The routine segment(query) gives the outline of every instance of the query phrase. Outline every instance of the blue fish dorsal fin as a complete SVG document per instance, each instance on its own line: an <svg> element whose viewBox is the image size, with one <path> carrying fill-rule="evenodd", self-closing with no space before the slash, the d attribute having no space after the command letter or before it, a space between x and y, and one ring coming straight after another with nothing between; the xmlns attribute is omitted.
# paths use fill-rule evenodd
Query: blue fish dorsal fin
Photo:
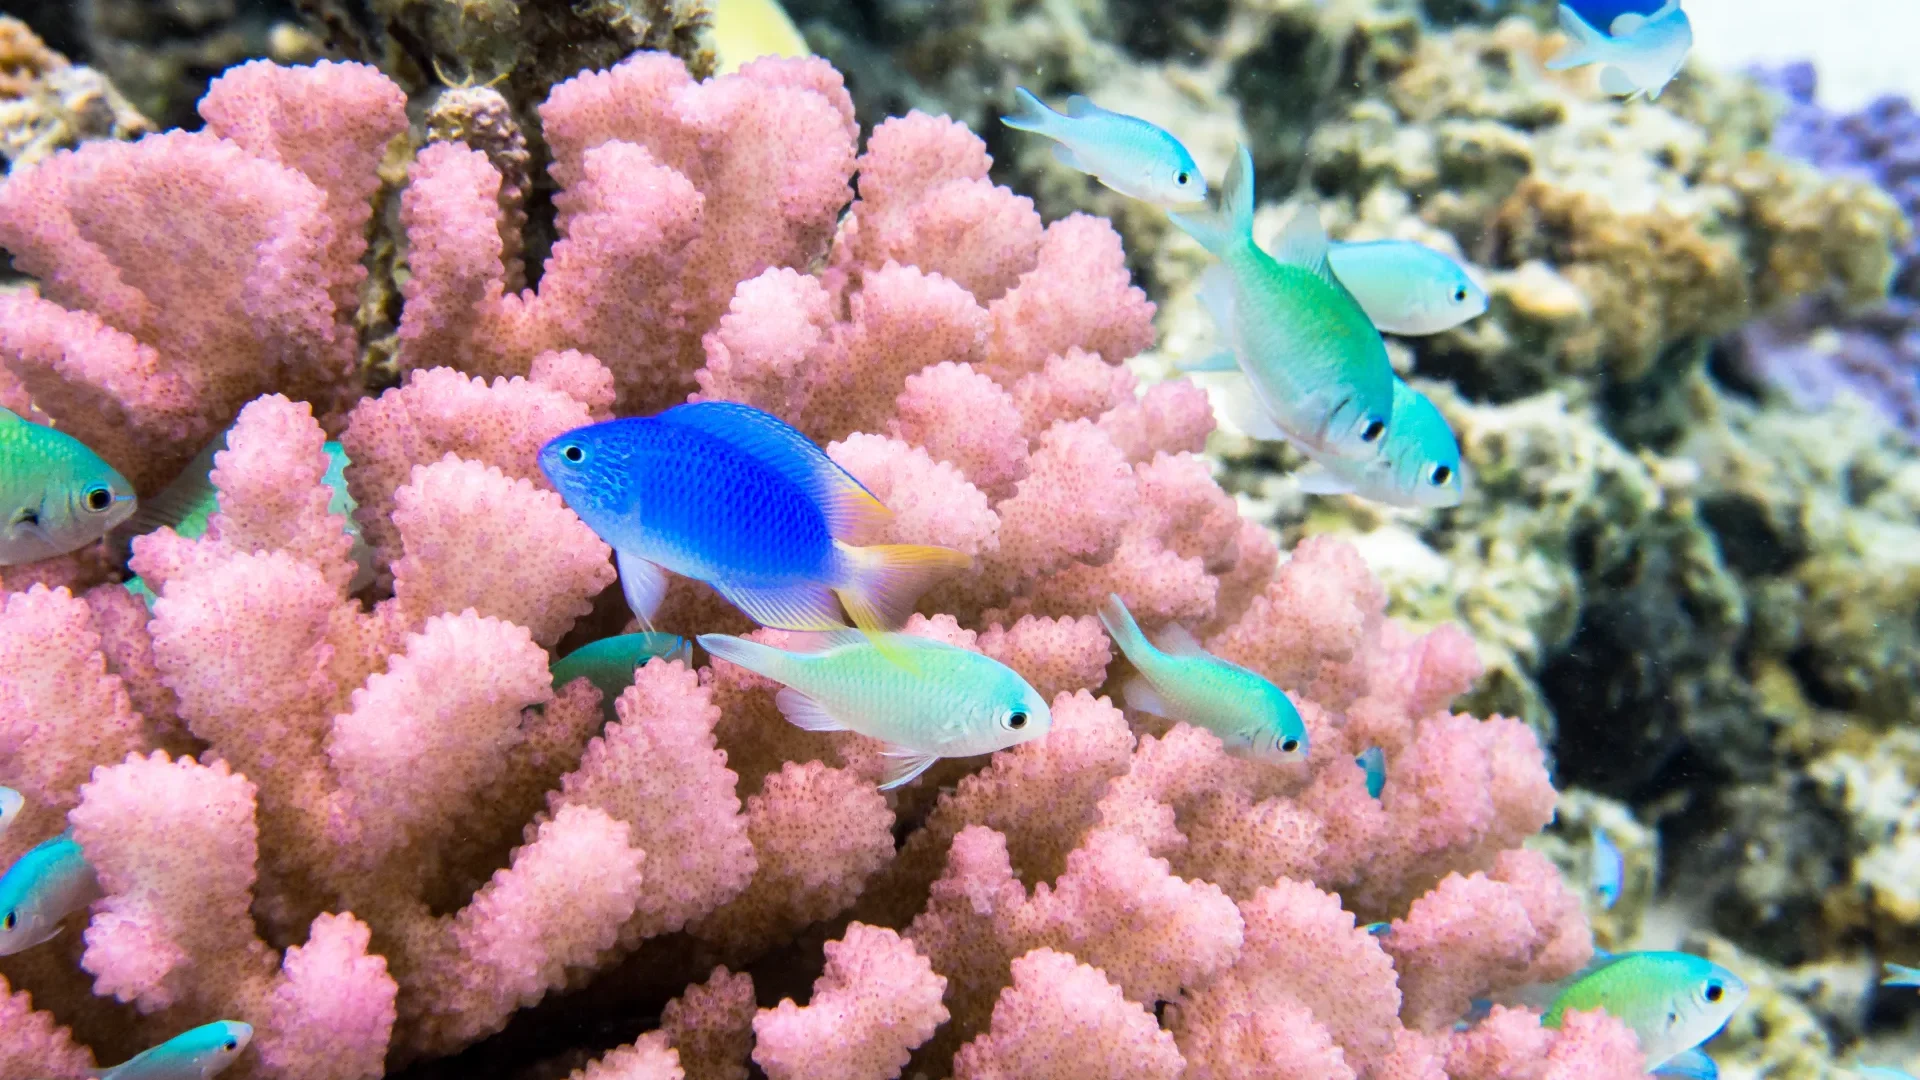
<svg viewBox="0 0 1920 1080"><path fill-rule="evenodd" d="M841 540L868 534L889 521L893 515L883 503L804 434L768 412L734 402L706 401L677 406L654 416L653 420L701 431L728 442L804 490L821 509L832 535Z"/></svg>
<svg viewBox="0 0 1920 1080"><path fill-rule="evenodd" d="M1278 261L1302 267L1343 293L1347 290L1334 274L1329 263L1330 244L1315 204L1307 203L1298 208L1276 242L1273 254Z"/></svg>
<svg viewBox="0 0 1920 1080"><path fill-rule="evenodd" d="M1609 35L1616 38L1628 36L1634 33L1651 21L1651 17L1635 12L1628 11L1621 14L1615 19L1609 28Z"/></svg>
<svg viewBox="0 0 1920 1080"><path fill-rule="evenodd" d="M1192 633L1178 623L1169 623L1157 631L1153 636L1153 642L1162 652L1171 656L1194 657L1210 656Z"/></svg>
<svg viewBox="0 0 1920 1080"><path fill-rule="evenodd" d="M1073 118L1082 118L1101 114L1106 111L1097 106L1087 96L1075 94L1069 97L1067 101L1066 115Z"/></svg>

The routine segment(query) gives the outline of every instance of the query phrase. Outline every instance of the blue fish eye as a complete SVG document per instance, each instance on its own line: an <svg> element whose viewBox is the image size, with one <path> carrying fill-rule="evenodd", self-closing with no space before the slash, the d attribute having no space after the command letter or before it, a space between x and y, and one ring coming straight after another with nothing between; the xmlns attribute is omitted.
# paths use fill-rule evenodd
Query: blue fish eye
<svg viewBox="0 0 1920 1080"><path fill-rule="evenodd" d="M1431 483L1435 486L1445 486L1452 477L1452 471L1449 466L1443 464L1434 466L1430 475Z"/></svg>
<svg viewBox="0 0 1920 1080"><path fill-rule="evenodd" d="M1010 729L1019 730L1025 727L1029 719L1027 713L1023 711L1014 711L1007 717L1007 724Z"/></svg>
<svg viewBox="0 0 1920 1080"><path fill-rule="evenodd" d="M17 926L17 916L15 912L8 912L4 918L4 920L0 920L0 927L7 931L12 931Z"/></svg>
<svg viewBox="0 0 1920 1080"><path fill-rule="evenodd" d="M238 1045L236 1040L229 1039L225 1044L225 1050L228 1052L232 1052L237 1051Z"/></svg>
<svg viewBox="0 0 1920 1080"><path fill-rule="evenodd" d="M1368 421L1360 436L1362 441L1366 443L1373 443L1379 440L1384 434L1387 426L1383 420L1373 419Z"/></svg>
<svg viewBox="0 0 1920 1080"><path fill-rule="evenodd" d="M581 463L586 459L586 454L583 448L576 444L569 444L562 449L561 455L567 462L577 464Z"/></svg>
<svg viewBox="0 0 1920 1080"><path fill-rule="evenodd" d="M87 489L84 496L84 503L87 509L94 512L101 512L106 510L113 504L113 495L109 488L103 485L96 485Z"/></svg>
<svg viewBox="0 0 1920 1080"><path fill-rule="evenodd" d="M1190 174L1183 170L1178 173L1176 177L1176 183L1183 186L1190 183Z"/></svg>
<svg viewBox="0 0 1920 1080"><path fill-rule="evenodd" d="M1292 753L1298 750L1300 745L1299 740L1294 738L1289 737L1280 743L1280 748L1283 753Z"/></svg>
<svg viewBox="0 0 1920 1080"><path fill-rule="evenodd" d="M1711 981L1705 986L1704 996L1709 1003L1717 1003L1724 997L1724 987L1719 981Z"/></svg>
<svg viewBox="0 0 1920 1080"><path fill-rule="evenodd" d="M1453 294L1453 299L1456 303L1465 302L1468 296L1468 290L1463 286L1457 286Z"/></svg>

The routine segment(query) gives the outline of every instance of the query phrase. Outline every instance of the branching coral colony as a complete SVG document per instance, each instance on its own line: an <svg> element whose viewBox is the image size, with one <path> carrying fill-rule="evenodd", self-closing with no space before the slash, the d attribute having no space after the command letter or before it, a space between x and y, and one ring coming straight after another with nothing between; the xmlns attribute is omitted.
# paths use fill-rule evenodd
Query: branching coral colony
<svg viewBox="0 0 1920 1080"><path fill-rule="evenodd" d="M511 293L499 175L481 152L449 142L419 152L400 205L410 247L396 389L361 393L353 323L378 160L406 126L403 95L371 67L246 65L218 80L200 107L209 128L58 154L0 187L0 240L40 289L0 298L0 404L59 423L150 493L237 415L214 474L222 504L205 536L148 535L130 564L159 596L151 610L84 558L13 569L0 618L0 780L29 799L0 859L72 827L105 890L84 930L0 961L0 1080L71 1077L216 1016L255 1025L236 1076L353 1080L476 1043L530 1003L638 956L681 992L660 1028L583 1070L590 1077L743 1077L749 1056L771 1077L1145 1077L1452 1078L1641 1076L1633 1034L1597 1012L1548 1031L1525 1009L1452 1031L1470 998L1575 971L1592 948L1579 903L1545 860L1518 847L1550 818L1556 796L1526 725L1447 712L1479 672L1472 643L1451 626L1418 636L1383 617L1383 595L1351 548L1321 539L1281 554L1212 481L1198 452L1212 424L1204 394L1182 381L1140 389L1120 362L1152 342L1152 307L1129 282L1118 237L1104 220L1076 215L1044 226L1029 201L989 182L983 143L959 124L915 113L860 135L838 74L821 61L763 61L704 84L660 54L560 84L540 112L554 154L559 236L536 292ZM607 548L544 486L534 452L550 436L601 417L654 411L691 395L760 405L801 427L896 511L886 540L947 545L975 556L973 569L936 587L908 628L1003 660L1054 701L1051 734L986 760L951 762L885 797L874 743L789 727L757 676L657 659L639 671L605 728L592 684L549 685L553 649L615 579ZM1276 767L1226 755L1212 734L1125 714L1103 695L1111 647L1091 612L1112 591L1148 626L1174 621L1293 692L1312 735L1308 764ZM833 936L809 1004L759 1008L745 967L823 921ZM340 438L379 579L356 597L343 519L328 514L327 436ZM681 632L744 628L709 592L678 584L659 621ZM1383 746L1388 780L1375 799L1353 755Z"/></svg>

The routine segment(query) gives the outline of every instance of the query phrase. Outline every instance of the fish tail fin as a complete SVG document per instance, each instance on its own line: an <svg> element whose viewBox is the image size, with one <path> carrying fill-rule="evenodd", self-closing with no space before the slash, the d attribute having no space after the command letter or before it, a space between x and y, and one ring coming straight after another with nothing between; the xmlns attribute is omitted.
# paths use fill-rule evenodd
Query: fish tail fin
<svg viewBox="0 0 1920 1080"><path fill-rule="evenodd" d="M1242 245L1253 243L1254 189L1253 165L1250 152L1244 144L1240 144L1222 186L1220 206L1188 212L1169 212L1170 220L1218 258Z"/></svg>
<svg viewBox="0 0 1920 1080"><path fill-rule="evenodd" d="M1568 4L1560 3L1557 14L1559 26L1569 39L1568 44L1545 64L1548 70L1564 70L1596 62L1605 54L1606 38L1599 30L1589 24Z"/></svg>
<svg viewBox="0 0 1920 1080"><path fill-rule="evenodd" d="M1017 130L1027 131L1051 136L1061 116L1024 87L1017 87L1015 91L1017 108L1013 114L1001 117L1002 123Z"/></svg>
<svg viewBox="0 0 1920 1080"><path fill-rule="evenodd" d="M1158 651L1141 629L1118 594L1110 594L1101 604L1096 614L1117 648L1138 668L1144 660L1148 660Z"/></svg>
<svg viewBox="0 0 1920 1080"><path fill-rule="evenodd" d="M844 568L835 591L855 626L872 637L904 625L920 595L940 576L972 566L972 557L953 549L929 545L881 545L858 547L835 541Z"/></svg>
<svg viewBox="0 0 1920 1080"><path fill-rule="evenodd" d="M711 633L700 635L695 640L710 655L785 685L791 660L784 651L765 644L732 635Z"/></svg>

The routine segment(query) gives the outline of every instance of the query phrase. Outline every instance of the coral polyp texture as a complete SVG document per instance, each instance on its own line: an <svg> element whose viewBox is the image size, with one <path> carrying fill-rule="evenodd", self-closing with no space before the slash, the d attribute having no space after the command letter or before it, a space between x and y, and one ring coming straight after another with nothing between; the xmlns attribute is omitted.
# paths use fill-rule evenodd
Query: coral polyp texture
<svg viewBox="0 0 1920 1080"><path fill-rule="evenodd" d="M1130 282L1118 233L1084 214L1044 224L1029 201L989 182L984 144L959 123L915 113L860 135L838 73L821 61L763 61L703 83L666 55L644 54L557 86L540 112L554 164L559 237L533 291L511 291L519 218L486 154L453 142L421 149L398 207L409 246L395 385L373 396L359 352L361 264L380 162L406 127L403 94L370 67L246 65L223 76L200 106L209 130L90 145L17 172L0 191L0 240L39 286L0 301L0 403L84 437L150 495L223 429L212 475L221 505L203 536L157 531L134 541L130 566L157 596L149 612L97 552L9 570L0 620L0 780L29 799L0 860L71 827L104 894L60 939L0 961L0 1080L72 1078L215 1017L247 1021L257 1032L237 1076L357 1080L475 1045L554 994L600 983L630 988L624 1015L663 1017L578 1076L811 1078L968 1077L1621 1078L1641 1075L1633 1034L1598 1013L1547 1031L1524 1009L1454 1032L1470 999L1574 972L1592 951L1580 902L1523 842L1550 820L1556 795L1525 723L1449 712L1481 672L1473 642L1451 625L1419 633L1385 617L1385 595L1350 545L1317 537L1286 553L1215 484L1199 451L1213 424L1204 393L1180 380L1142 388L1121 363L1153 342L1152 306ZM605 721L592 682L553 687L547 665L573 644L619 630L611 553L548 488L534 461L546 438L597 419L651 411L693 397L754 403L795 423L894 510L882 541L949 545L974 556L973 568L937 586L906 629L1001 659L1053 700L1050 734L992 757L952 761L884 796L878 743L787 725L765 680L725 664L649 661ZM1228 755L1212 734L1124 711L1107 691L1113 652L1092 611L1113 592L1149 627L1176 621L1292 692L1312 735L1308 763L1272 766ZM346 520L330 512L328 438L338 438L377 574L360 593ZM676 582L658 621L679 633L748 629L705 588ZM1373 798L1354 754L1384 748L1386 787Z"/></svg>

